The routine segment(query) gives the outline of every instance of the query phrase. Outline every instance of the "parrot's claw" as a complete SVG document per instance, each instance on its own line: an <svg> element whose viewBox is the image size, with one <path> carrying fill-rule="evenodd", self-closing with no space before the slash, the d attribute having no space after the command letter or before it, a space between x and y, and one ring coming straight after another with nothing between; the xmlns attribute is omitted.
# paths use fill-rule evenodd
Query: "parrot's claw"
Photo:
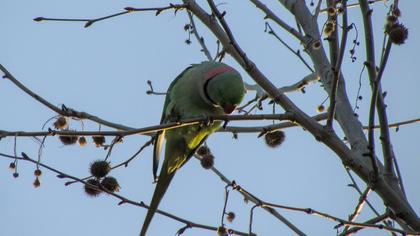
<svg viewBox="0 0 420 236"><path fill-rule="evenodd" d="M210 126L214 124L214 118L212 117L206 117L203 119L204 120L200 122L200 127L206 127Z"/></svg>

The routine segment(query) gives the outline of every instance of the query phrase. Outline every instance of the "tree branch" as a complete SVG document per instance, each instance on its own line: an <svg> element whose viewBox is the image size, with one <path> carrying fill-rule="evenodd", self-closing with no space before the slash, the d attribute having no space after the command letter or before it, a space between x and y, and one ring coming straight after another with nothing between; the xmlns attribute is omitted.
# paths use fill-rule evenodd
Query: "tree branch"
<svg viewBox="0 0 420 236"><path fill-rule="evenodd" d="M49 102L34 92L29 89L21 83L4 67L0 63L0 69L5 75L2 77L7 79L17 86L17 87L36 100L58 114L69 117L75 117L81 119L87 119L106 126L121 130L128 130L133 128L119 124L110 122L85 112L80 112L62 105L61 109L54 105Z"/></svg>
<svg viewBox="0 0 420 236"><path fill-rule="evenodd" d="M52 18L40 17L34 18L34 21L40 22L41 21L46 21L77 22L86 22L84 26L86 28L97 22L116 17L122 15L124 15L128 13L142 11L140 12L149 11L154 11L156 12L156 16L160 14L162 12L169 9L175 9L175 12L181 9L185 8L185 6L181 4L172 4L172 3L168 5L170 6L164 7L140 8L126 7L125 10L117 13L102 17L90 19L79 19L57 18Z"/></svg>
<svg viewBox="0 0 420 236"><path fill-rule="evenodd" d="M210 53L210 52L207 47L205 43L204 42L204 38L199 35L197 28L194 21L193 16L191 12L187 11L188 16L190 20L190 23L192 27L192 31L196 39L199 43L202 49L202 51L210 62L211 60L212 62L213 58Z"/></svg>
<svg viewBox="0 0 420 236"><path fill-rule="evenodd" d="M346 9L347 4L347 0L342 0L343 13L342 18L342 31L341 42L339 46L338 56L336 58L336 64L335 64L333 72L334 72L334 77L333 84L331 89L330 98L329 114L326 126L332 128L332 125L335 114L336 106L336 98L337 90L341 72L341 67L346 47L347 37L349 29L348 27L347 8Z"/></svg>
<svg viewBox="0 0 420 236"><path fill-rule="evenodd" d="M303 212L312 215L320 216L320 217L340 223L338 227L341 225L357 226L363 228L369 228L382 229L391 232L396 232L405 235L407 234L420 235L419 233L415 232L409 232L399 229L387 226L367 223L361 223L351 222L319 211L309 208L303 208L293 207L282 205L264 202L263 201L262 205L266 205L272 207L284 209L294 211Z"/></svg>
<svg viewBox="0 0 420 236"><path fill-rule="evenodd" d="M270 19L272 20L295 37L303 44L305 44L306 40L305 41L304 36L297 31L282 20L276 15L265 5L258 0L250 0L254 5L266 14L265 19Z"/></svg>

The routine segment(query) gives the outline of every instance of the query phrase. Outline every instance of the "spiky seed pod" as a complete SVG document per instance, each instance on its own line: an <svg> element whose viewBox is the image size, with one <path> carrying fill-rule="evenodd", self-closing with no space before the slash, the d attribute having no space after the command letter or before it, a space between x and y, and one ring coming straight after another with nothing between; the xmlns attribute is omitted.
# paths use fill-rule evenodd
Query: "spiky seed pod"
<svg viewBox="0 0 420 236"><path fill-rule="evenodd" d="M34 174L36 177L40 177L42 175L42 171L40 169L36 169L34 172Z"/></svg>
<svg viewBox="0 0 420 236"><path fill-rule="evenodd" d="M56 129L58 129L63 130L68 128L68 125L67 118L63 116L59 116L61 117L58 117L56 121L53 124Z"/></svg>
<svg viewBox="0 0 420 236"><path fill-rule="evenodd" d="M206 146L202 145L204 146L200 146L200 147L197 151L196 153L201 156L205 156L206 155L211 154L211 153L210 149Z"/></svg>
<svg viewBox="0 0 420 236"><path fill-rule="evenodd" d="M92 138L94 143L97 147L101 147L105 142L105 137L103 136L93 136Z"/></svg>
<svg viewBox="0 0 420 236"><path fill-rule="evenodd" d="M85 146L86 144L87 146L87 141L85 137L84 136L80 136L82 137L79 137L78 142L81 147Z"/></svg>
<svg viewBox="0 0 420 236"><path fill-rule="evenodd" d="M342 7L338 7L337 10L337 14L342 14L344 11Z"/></svg>
<svg viewBox="0 0 420 236"><path fill-rule="evenodd" d="M17 170L16 169L16 164L13 162L12 161L9 165L9 169L13 171Z"/></svg>
<svg viewBox="0 0 420 236"><path fill-rule="evenodd" d="M236 216L234 212L228 212L226 217L227 221L231 223L235 219L235 215Z"/></svg>
<svg viewBox="0 0 420 236"><path fill-rule="evenodd" d="M62 135L60 135L59 138L61 142L65 145L72 145L76 143L78 139L78 136Z"/></svg>
<svg viewBox="0 0 420 236"><path fill-rule="evenodd" d="M89 184L94 186L98 188L98 189L92 187L88 185L84 185L84 189L87 195L91 196L92 197L96 197L103 191L99 190L99 181L96 179L90 179L86 181Z"/></svg>
<svg viewBox="0 0 420 236"><path fill-rule="evenodd" d="M270 132L265 135L265 141L268 146L273 148L278 146L282 144L282 143L285 139L285 134L283 131L279 130L271 132Z"/></svg>
<svg viewBox="0 0 420 236"><path fill-rule="evenodd" d="M15 172L14 174L13 172L13 177L15 178L19 177L19 173Z"/></svg>
<svg viewBox="0 0 420 236"><path fill-rule="evenodd" d="M404 44L408 36L408 30L404 25L400 23L397 23L393 25L387 30L387 32L392 43L399 45Z"/></svg>
<svg viewBox="0 0 420 236"><path fill-rule="evenodd" d="M90 168L90 172L94 177L99 178L105 177L109 172L111 169L111 167L109 163L105 161L101 160L98 160L91 163Z"/></svg>
<svg viewBox="0 0 420 236"><path fill-rule="evenodd" d="M119 192L120 187L116 178L109 176L107 177L105 177L101 182L102 187L107 190L111 192Z"/></svg>
<svg viewBox="0 0 420 236"><path fill-rule="evenodd" d="M41 183L38 177L36 177L33 183L33 186L36 188L40 187Z"/></svg>
<svg viewBox="0 0 420 236"><path fill-rule="evenodd" d="M203 156L202 157L201 161L200 161L203 168L205 169L209 169L213 167L214 163L214 156L212 154L208 154Z"/></svg>
<svg viewBox="0 0 420 236"><path fill-rule="evenodd" d="M228 231L225 227L221 226L219 226L217 230L217 232L218 236L228 236Z"/></svg>
<svg viewBox="0 0 420 236"><path fill-rule="evenodd" d="M328 7L327 12L328 10L328 15L331 16L335 16L337 11L336 8L332 7Z"/></svg>
<svg viewBox="0 0 420 236"><path fill-rule="evenodd" d="M317 108L317 112L320 113L324 112L325 108L323 105L319 105Z"/></svg>

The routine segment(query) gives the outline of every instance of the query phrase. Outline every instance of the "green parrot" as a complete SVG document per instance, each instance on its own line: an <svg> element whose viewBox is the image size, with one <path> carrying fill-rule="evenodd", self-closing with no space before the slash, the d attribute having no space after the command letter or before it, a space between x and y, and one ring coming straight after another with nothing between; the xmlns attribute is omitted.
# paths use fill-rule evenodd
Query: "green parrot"
<svg viewBox="0 0 420 236"><path fill-rule="evenodd" d="M231 114L241 102L245 93L245 88L241 76L235 69L221 62L207 61L200 64L194 64L183 71L170 85L167 92L161 120L161 124L189 118L201 118L210 117L216 115ZM205 126L197 124L158 132L155 138L154 145L153 174L157 183L155 189L140 235L145 236L149 225L161 200L177 170L187 162L209 135L221 127L221 121L217 121ZM156 177L161 149L166 138L165 157L161 169L160 174L158 178Z"/></svg>

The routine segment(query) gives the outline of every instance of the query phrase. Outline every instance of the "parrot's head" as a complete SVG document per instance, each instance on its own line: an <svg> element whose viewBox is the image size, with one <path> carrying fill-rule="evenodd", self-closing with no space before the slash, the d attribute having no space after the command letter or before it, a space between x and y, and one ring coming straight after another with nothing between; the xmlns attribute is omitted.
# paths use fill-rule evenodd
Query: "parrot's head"
<svg viewBox="0 0 420 236"><path fill-rule="evenodd" d="M235 71L230 71L222 73L215 76L209 80L205 89L209 99L216 105L222 107L226 114L231 114L235 109L242 101L246 91L241 77L239 73Z"/></svg>

